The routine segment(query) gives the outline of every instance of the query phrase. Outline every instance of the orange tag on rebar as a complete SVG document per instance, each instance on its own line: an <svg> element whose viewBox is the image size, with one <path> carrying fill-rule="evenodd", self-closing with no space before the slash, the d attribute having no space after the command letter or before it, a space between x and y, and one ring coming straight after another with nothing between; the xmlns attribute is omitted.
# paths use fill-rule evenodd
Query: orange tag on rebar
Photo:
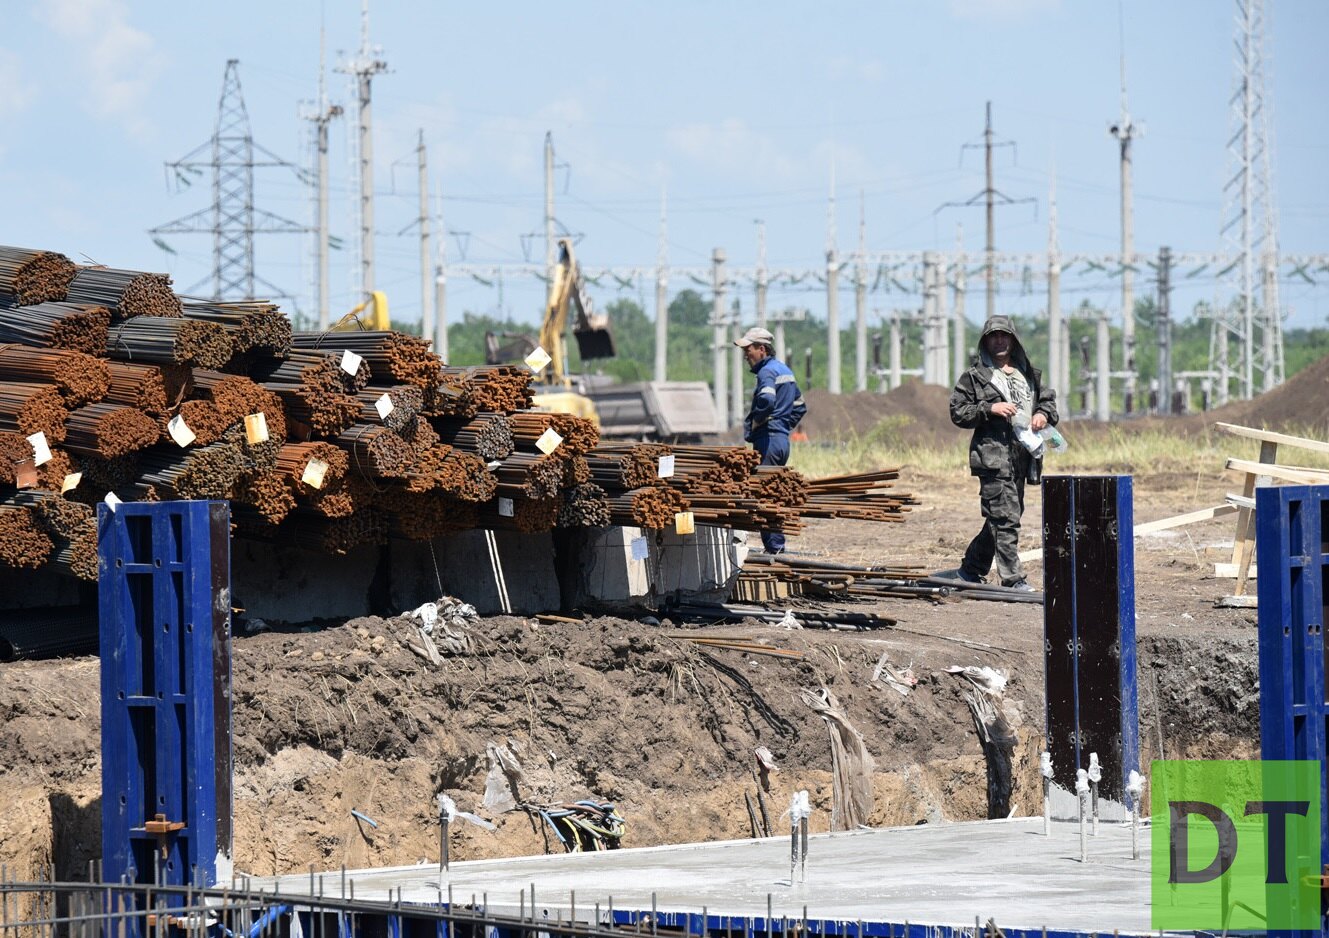
<svg viewBox="0 0 1329 938"><path fill-rule="evenodd" d="M695 530L695 521L693 512L689 511L677 512L674 517L675 532L680 535L694 534Z"/></svg>
<svg viewBox="0 0 1329 938"><path fill-rule="evenodd" d="M169 435L179 447L184 448L188 446L196 440L196 435L187 424L182 416L177 414L168 421L167 427Z"/></svg>
<svg viewBox="0 0 1329 938"><path fill-rule="evenodd" d="M245 425L246 437L249 444L253 445L269 441L269 433L264 412L259 412L245 416Z"/></svg>
<svg viewBox="0 0 1329 938"><path fill-rule="evenodd" d="M535 446L543 453L547 455L553 452L563 441L563 437L558 434L552 427L546 429L542 435L537 440Z"/></svg>
<svg viewBox="0 0 1329 938"><path fill-rule="evenodd" d="M82 477L82 472L74 472L66 475L62 482L60 491L63 495L75 488L80 484Z"/></svg>
<svg viewBox="0 0 1329 938"><path fill-rule="evenodd" d="M38 485L39 479L35 463L31 457L15 464L16 487L21 490L30 488L34 488Z"/></svg>
<svg viewBox="0 0 1329 938"><path fill-rule="evenodd" d="M302 483L316 489L321 489L327 471L329 467L328 463L312 457L306 465L301 479Z"/></svg>
<svg viewBox="0 0 1329 938"><path fill-rule="evenodd" d="M47 440L43 432L38 432L26 437L34 452L34 466L40 466L51 460L52 456Z"/></svg>
<svg viewBox="0 0 1329 938"><path fill-rule="evenodd" d="M552 359L543 347L537 346L524 360L527 365L534 372L538 373L550 363Z"/></svg>

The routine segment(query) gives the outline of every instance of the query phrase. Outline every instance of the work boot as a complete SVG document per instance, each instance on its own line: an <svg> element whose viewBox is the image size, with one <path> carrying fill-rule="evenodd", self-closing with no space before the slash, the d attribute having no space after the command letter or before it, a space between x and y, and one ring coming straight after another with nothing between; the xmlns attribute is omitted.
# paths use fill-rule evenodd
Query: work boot
<svg viewBox="0 0 1329 938"><path fill-rule="evenodd" d="M969 573L962 568L956 568L937 572L931 575L935 578L958 580L964 582L974 584L980 584L985 582L985 578L975 576Z"/></svg>

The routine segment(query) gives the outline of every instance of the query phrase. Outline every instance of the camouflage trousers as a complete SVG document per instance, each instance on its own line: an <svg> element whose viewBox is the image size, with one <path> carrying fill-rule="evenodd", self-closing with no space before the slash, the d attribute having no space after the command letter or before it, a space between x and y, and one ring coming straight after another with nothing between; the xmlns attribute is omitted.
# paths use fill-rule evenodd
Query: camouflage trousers
<svg viewBox="0 0 1329 938"><path fill-rule="evenodd" d="M979 578L986 577L995 561L1001 584L1007 586L1020 582L1024 576L1018 555L1021 520L1024 508L1025 466L1017 465L1012 475L988 473L979 476L981 511L985 521L983 528L967 547L961 567L966 573Z"/></svg>

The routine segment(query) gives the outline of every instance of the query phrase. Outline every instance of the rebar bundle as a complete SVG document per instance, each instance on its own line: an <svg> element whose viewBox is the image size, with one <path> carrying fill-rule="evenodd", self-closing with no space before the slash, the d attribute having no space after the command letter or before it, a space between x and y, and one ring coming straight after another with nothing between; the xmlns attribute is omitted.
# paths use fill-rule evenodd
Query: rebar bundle
<svg viewBox="0 0 1329 938"><path fill-rule="evenodd" d="M149 416L131 408L104 403L86 405L70 412L65 422L66 432L65 446L75 453L100 456L111 459L147 448L159 440L161 432L159 425Z"/></svg>
<svg viewBox="0 0 1329 938"><path fill-rule="evenodd" d="M595 448L599 441L599 429L589 420L568 414L533 412L512 413L508 418L514 440L518 447L527 450L537 450L537 442L549 429L562 438L551 454L561 459L588 453Z"/></svg>
<svg viewBox="0 0 1329 938"><path fill-rule="evenodd" d="M441 441L472 453L487 461L504 459L514 451L514 443L509 423L504 415L493 413L482 413L469 420L445 417L430 418L430 422L437 431Z"/></svg>
<svg viewBox="0 0 1329 938"><path fill-rule="evenodd" d="M513 530L523 533L539 533L553 529L558 521L561 503L561 499L555 495L547 498L535 499L518 498L513 501L512 515L505 515L493 504L482 505L479 509L479 526L489 529Z"/></svg>
<svg viewBox="0 0 1329 938"><path fill-rule="evenodd" d="M64 300L70 283L75 273L75 265L63 254L0 245L0 293L12 297L19 305L25 305Z"/></svg>
<svg viewBox="0 0 1329 938"><path fill-rule="evenodd" d="M193 442L200 446L205 446L220 440L232 422L222 415L221 411L211 400L191 399L183 402L176 409L176 413L196 438Z"/></svg>
<svg viewBox="0 0 1329 938"><path fill-rule="evenodd" d="M663 529L674 524L676 514L688 510L689 502L681 493L671 488L653 486L620 493L610 494L607 498L612 523L617 525L636 526L654 530Z"/></svg>
<svg viewBox="0 0 1329 938"><path fill-rule="evenodd" d="M64 349L99 356L106 355L109 324L111 319L110 312L104 307L55 302L46 302L42 304L12 308L0 308L0 342L16 342L24 345Z"/></svg>
<svg viewBox="0 0 1329 938"><path fill-rule="evenodd" d="M471 417L480 412L511 414L531 406L533 395L531 384L533 376L529 369L510 365L498 365L484 368L468 368L444 366L441 370L443 385L461 392L459 396L443 395L438 402L441 414ZM466 413L468 407L475 408Z"/></svg>
<svg viewBox="0 0 1329 938"><path fill-rule="evenodd" d="M23 435L16 432L0 431L0 485L14 485L16 481L16 469L19 464L32 457L32 448Z"/></svg>
<svg viewBox="0 0 1329 938"><path fill-rule="evenodd" d="M229 336L221 327L211 323L193 320L150 317L137 317L110 327L106 348L110 357L121 360L162 364L183 364L210 369L222 368L232 358L233 350Z"/></svg>
<svg viewBox="0 0 1329 938"><path fill-rule="evenodd" d="M104 399L106 402L135 407L153 415L164 415L187 394L192 390L192 373L187 367L173 365L153 365L108 361L109 387Z"/></svg>
<svg viewBox="0 0 1329 938"><path fill-rule="evenodd" d="M439 434L424 417L416 416L399 434L412 445L418 456L424 453L441 442Z"/></svg>
<svg viewBox="0 0 1329 938"><path fill-rule="evenodd" d="M20 569L37 569L46 563L55 545L39 520L35 510L31 507L0 501L0 563Z"/></svg>
<svg viewBox="0 0 1329 938"><path fill-rule="evenodd" d="M78 487L73 491L73 496L79 500L97 501L108 491L120 491L134 484L138 477L139 469L139 460L136 453L112 459L96 455L82 455L77 458L76 467L82 475L82 479Z"/></svg>
<svg viewBox="0 0 1329 938"><path fill-rule="evenodd" d="M287 476L279 471L265 471L256 473L243 479L236 488L234 497L237 501L255 508L267 523L279 525L296 506L296 500L289 484Z"/></svg>
<svg viewBox="0 0 1329 938"><path fill-rule="evenodd" d="M70 407L102 400L110 388L109 370L103 361L87 354L64 350L32 348L20 345L0 345L0 381L55 384Z"/></svg>
<svg viewBox="0 0 1329 938"><path fill-rule="evenodd" d="M588 484L591 480L591 470L586 457L578 455L562 461L563 473L562 486L569 488L574 486Z"/></svg>
<svg viewBox="0 0 1329 938"><path fill-rule="evenodd" d="M454 448L446 444L437 443L417 453L416 463L406 479L404 487L406 491L420 493L440 488L446 488L449 470L446 464Z"/></svg>
<svg viewBox="0 0 1329 938"><path fill-rule="evenodd" d="M78 267L68 287L67 297L70 302L99 305L110 309L118 320L141 316L178 318L182 316L182 304L171 288L171 280L168 275L98 267Z"/></svg>
<svg viewBox="0 0 1329 938"><path fill-rule="evenodd" d="M397 434L386 428L357 424L339 435L334 442L348 453L352 472L365 476L380 478L406 478L412 470L416 457L414 448Z"/></svg>
<svg viewBox="0 0 1329 938"><path fill-rule="evenodd" d="M443 462L438 474L439 482L437 487L460 501L472 503L488 502L495 496L497 485L496 477L489 472L485 462L478 457L454 449Z"/></svg>
<svg viewBox="0 0 1329 938"><path fill-rule="evenodd" d="M557 520L557 527L589 527L608 526L611 522L611 512L605 492L601 487L591 482L566 488L563 492Z"/></svg>
<svg viewBox="0 0 1329 938"><path fill-rule="evenodd" d="M563 483L563 472L562 461L549 456L539 456L523 453L514 453L505 459L494 471L498 484L497 491L504 496L532 499L544 499L555 496Z"/></svg>
<svg viewBox="0 0 1329 938"><path fill-rule="evenodd" d="M60 443L65 439L65 421L67 410L59 391L50 384L0 383L0 430L20 433L25 437L40 432L45 435L47 443L52 445Z"/></svg>
<svg viewBox="0 0 1329 938"><path fill-rule="evenodd" d="M409 384L390 387L367 387L356 394L361 406L359 421L385 426L392 431L400 433L412 424L423 408L424 396L420 388ZM385 396L389 399L381 406L380 401ZM380 414L380 406L385 413Z"/></svg>
<svg viewBox="0 0 1329 938"><path fill-rule="evenodd" d="M230 337L236 354L241 355L256 351L277 358L285 357L291 350L292 327L289 319L273 304L263 301L210 301L190 300L183 303L183 315L187 318L211 322L224 328Z"/></svg>
<svg viewBox="0 0 1329 938"><path fill-rule="evenodd" d="M339 354L347 349L360 356L368 366L375 380L382 385L403 382L425 389L439 384L441 362L430 350L430 343L425 339L396 332L361 331L357 332L297 332L292 335L292 348L299 350L335 351Z"/></svg>
<svg viewBox="0 0 1329 938"><path fill-rule="evenodd" d="M139 481L153 486L159 491L167 489L177 498L196 499L224 499L230 497L243 475L242 454L236 445L226 442L218 442L207 446L173 452L159 447L141 454L142 474Z"/></svg>
<svg viewBox="0 0 1329 938"><path fill-rule="evenodd" d="M771 466L757 466L747 481L747 488L750 493L759 498L788 506L797 507L806 504L808 496L807 483L802 474L787 467Z"/></svg>
<svg viewBox="0 0 1329 938"><path fill-rule="evenodd" d="M346 394L322 391L303 386L297 386L275 383L266 383L261 386L277 395L291 420L308 428L308 432L296 433L302 440L310 434L326 438L333 438L352 427L356 422L360 413L360 404L357 398Z"/></svg>
<svg viewBox="0 0 1329 938"><path fill-rule="evenodd" d="M632 489L654 484L659 480L659 459L672 453L670 447L659 444L602 444L586 457L591 480L607 488Z"/></svg>
<svg viewBox="0 0 1329 938"><path fill-rule="evenodd" d="M370 367L361 361L353 372L348 372L343 366L343 355L328 351L293 350L283 359L268 358L246 361L246 370L252 379L264 384L273 383L306 387L324 393L343 393L354 394L368 385L370 378Z"/></svg>
<svg viewBox="0 0 1329 938"><path fill-rule="evenodd" d="M379 511L366 507L345 518L330 518L303 508L298 508L287 517L279 529L281 542L303 549L323 553L344 554L362 545L383 543L389 530L386 521Z"/></svg>
<svg viewBox="0 0 1329 938"><path fill-rule="evenodd" d="M892 482L898 478L900 470L892 468L868 473L823 478L806 482L807 501L802 514L812 517L831 517L881 522L902 522L911 506L919 504L911 494L893 492Z"/></svg>
<svg viewBox="0 0 1329 938"><path fill-rule="evenodd" d="M343 450L328 443L318 442L302 443L285 443L279 449L276 460L276 469L285 474L299 494L311 494L336 488L345 479L349 463L347 453ZM319 486L310 485L302 480L311 469L311 463L319 463L323 466Z"/></svg>

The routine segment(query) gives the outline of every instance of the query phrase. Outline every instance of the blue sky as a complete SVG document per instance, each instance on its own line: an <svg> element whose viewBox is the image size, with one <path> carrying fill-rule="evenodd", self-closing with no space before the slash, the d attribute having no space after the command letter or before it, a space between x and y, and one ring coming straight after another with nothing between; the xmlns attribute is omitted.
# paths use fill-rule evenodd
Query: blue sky
<svg viewBox="0 0 1329 938"><path fill-rule="evenodd" d="M998 211L997 246L1008 251L1044 249L1050 168L1056 163L1063 251L1110 252L1118 243L1117 149L1106 128L1119 112L1118 3L1062 0L937 0L929 3L637 2L468 4L375 1L370 32L392 68L375 82L379 280L399 318L419 317L418 246L406 229L415 215L414 144L421 127L431 152L431 178L448 230L450 259L482 262L523 260L523 235L542 230L542 137L552 130L559 162L557 212L587 265L654 265L662 187L669 192L669 258L674 265L704 265L717 245L739 266L755 263L757 218L765 220L771 265L818 268L825 254L830 166L836 166L839 246L854 247L862 191L870 249L952 248L961 222L968 251L982 249L982 210L936 210L944 202L965 200L982 189L982 152L960 150L980 137L985 101L991 99L998 134L1019 144L998 154L998 188L1039 202ZM170 271L181 290L206 277L210 264L207 236L172 236L173 257L155 247L146 229L207 206L207 184L176 192L162 167L210 137L226 59L236 57L256 140L296 163L309 160L309 128L296 111L316 94L320 19L327 25L329 66L360 43L358 1L181 4L144 0L20 0L0 41L0 242L48 248L111 265ZM1125 0L1124 25L1131 113L1146 129L1135 148L1137 250L1218 250L1233 70L1233 5L1225 0ZM1329 129L1323 95L1329 84L1329 5L1317 0L1270 0L1266 57L1283 251L1327 252ZM298 235L260 236L257 272L309 304L309 243ZM256 201L261 208L304 222L311 218L307 189L287 171L259 170ZM353 239L347 119L333 124L333 234ZM1323 325L1329 312L1329 288L1289 282L1283 293L1296 325ZM497 289L452 277L449 312L498 310ZM1112 302L1117 287L1101 276L1066 279L1068 305L1085 298ZM532 320L541 300L533 284L508 283L503 310ZM353 304L348 251L333 269L334 311ZM774 290L770 304L824 308L822 294L802 288ZM1000 298L1003 312L1041 310L1044 296L1011 287ZM1216 285L1201 277L1178 294L1180 307L1215 297ZM870 308L884 311L916 302L898 293L871 295ZM331 73L330 97L351 104L346 75ZM654 307L650 283L622 292ZM606 283L597 298L602 304L620 293ZM542 257L542 243L526 243L532 260Z"/></svg>

